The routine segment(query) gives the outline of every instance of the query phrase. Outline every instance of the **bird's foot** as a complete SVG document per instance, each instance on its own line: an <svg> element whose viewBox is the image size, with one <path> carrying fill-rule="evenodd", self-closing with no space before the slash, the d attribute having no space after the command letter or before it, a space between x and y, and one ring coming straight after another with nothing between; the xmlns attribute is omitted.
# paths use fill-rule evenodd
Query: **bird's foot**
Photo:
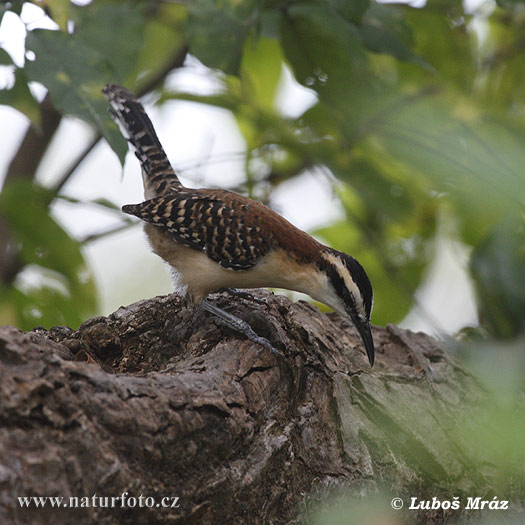
<svg viewBox="0 0 525 525"><path fill-rule="evenodd" d="M253 342L262 346L276 355L283 357L282 352L273 347L267 339L256 334L255 332L247 322L229 313L206 300L203 300L201 305L205 310L215 315L222 324L244 335Z"/></svg>

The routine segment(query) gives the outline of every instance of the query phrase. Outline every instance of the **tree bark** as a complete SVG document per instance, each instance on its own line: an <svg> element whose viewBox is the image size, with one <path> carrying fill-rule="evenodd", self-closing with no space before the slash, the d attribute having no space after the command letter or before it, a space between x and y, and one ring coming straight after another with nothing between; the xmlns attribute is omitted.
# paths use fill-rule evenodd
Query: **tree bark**
<svg viewBox="0 0 525 525"><path fill-rule="evenodd" d="M211 296L218 305L247 320L256 331L286 355L281 359L219 324L209 314L173 295L142 301L120 309L108 317L92 318L75 331L61 326L24 333L12 327L0 327L0 523L172 523L179 524L250 523L297 523L313 501L322 499L332 487L344 487L355 495L386 488L401 491L447 475L466 483L469 475L467 448L449 438L446 422L456 415L464 403L476 402L483 395L475 381L431 337L390 326L374 329L377 357L374 369L369 366L356 331L336 314L323 314L306 302L295 303L266 291L254 291L257 300L234 298L224 293ZM91 508L20 508L18 496L60 496L68 506L70 496ZM400 408L407 399L418 399L414 413ZM132 498L137 498L134 509L121 504ZM157 506L165 496L168 508Z"/></svg>

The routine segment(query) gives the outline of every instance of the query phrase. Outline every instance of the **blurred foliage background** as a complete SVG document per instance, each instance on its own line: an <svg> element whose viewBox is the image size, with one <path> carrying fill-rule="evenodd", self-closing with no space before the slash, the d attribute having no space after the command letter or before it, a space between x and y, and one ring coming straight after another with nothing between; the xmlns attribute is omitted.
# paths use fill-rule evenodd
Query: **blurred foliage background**
<svg viewBox="0 0 525 525"><path fill-rule="evenodd" d="M274 187L307 171L318 170L331 180L344 208L345 217L312 233L327 243L358 258L369 274L375 290L374 324L398 323L414 305L414 294L435 256L436 239L442 227L469 252L468 270L477 293L480 326L463 332L450 346L479 377L492 397L479 426L452 428L471 443L474 462L501 467L491 486L505 500L505 489L523 495L525 455L523 401L525 305L525 2L509 0L428 0L415 6L359 0L146 1L96 1L34 0L57 25L49 29L27 29L25 64L17 66L7 52L0 48L0 64L10 70L13 79L0 93L0 103L17 109L29 118L28 130L7 171L0 197L0 321L29 329L36 325L66 324L74 327L97 311L97 293L80 242L67 233L50 212L53 201L66 198L61 191L100 140L107 140L122 163L128 147L110 120L100 90L106 82L121 83L140 95L151 94L160 103L173 99L194 101L230 110L246 143L245 182L239 190L266 202ZM90 122L96 132L54 187L43 187L35 182L35 174L60 121L66 114ZM211 95L167 89L166 80L191 55L212 71L217 87ZM295 119L282 115L276 103L285 70L315 95L315 103ZM0 5L0 17L20 13L25 2L11 0ZM28 268L40 277L34 286L19 278ZM45 86L45 98L35 99L34 85ZM91 204L112 210L113 203L100 199Z"/></svg>

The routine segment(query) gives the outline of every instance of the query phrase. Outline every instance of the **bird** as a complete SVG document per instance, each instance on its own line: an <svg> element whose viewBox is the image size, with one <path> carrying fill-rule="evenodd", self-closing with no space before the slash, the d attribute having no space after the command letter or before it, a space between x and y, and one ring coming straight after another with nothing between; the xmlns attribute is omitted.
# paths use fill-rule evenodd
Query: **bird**
<svg viewBox="0 0 525 525"><path fill-rule="evenodd" d="M102 91L110 105L109 112L134 151L141 165L145 202L124 205L121 210L144 221L144 229L153 251L170 266L179 286L186 290L186 300L216 315L223 323L276 353L281 354L265 338L258 336L246 322L211 303L207 298L210 293L224 289L280 288L304 293L330 307L336 312L353 323L361 337L370 365L374 364L375 353L370 321L373 299L372 285L363 267L355 258L321 243L292 224L272 209L257 201L229 190L204 188L194 189L183 186L172 166L158 138L152 123L140 101L127 89L115 84L107 84Z"/></svg>

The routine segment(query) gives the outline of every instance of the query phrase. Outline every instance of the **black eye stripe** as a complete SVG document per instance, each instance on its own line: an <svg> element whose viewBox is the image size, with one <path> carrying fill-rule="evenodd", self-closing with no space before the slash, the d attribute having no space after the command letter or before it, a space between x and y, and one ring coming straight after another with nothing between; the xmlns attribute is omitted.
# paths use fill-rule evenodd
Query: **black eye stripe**
<svg viewBox="0 0 525 525"><path fill-rule="evenodd" d="M369 319L372 306L372 302L373 294L371 285L364 269L357 260L346 254L334 250L332 253L345 266L361 295L366 315ZM327 259L321 258L320 268L326 272L334 289L348 307L354 311L356 310L356 299L348 289L343 278L339 273L334 265Z"/></svg>
<svg viewBox="0 0 525 525"><path fill-rule="evenodd" d="M333 286L337 293L343 300L346 305L350 304L354 310L356 306L354 296L348 289L343 278L340 275L336 268L331 267L328 274Z"/></svg>

